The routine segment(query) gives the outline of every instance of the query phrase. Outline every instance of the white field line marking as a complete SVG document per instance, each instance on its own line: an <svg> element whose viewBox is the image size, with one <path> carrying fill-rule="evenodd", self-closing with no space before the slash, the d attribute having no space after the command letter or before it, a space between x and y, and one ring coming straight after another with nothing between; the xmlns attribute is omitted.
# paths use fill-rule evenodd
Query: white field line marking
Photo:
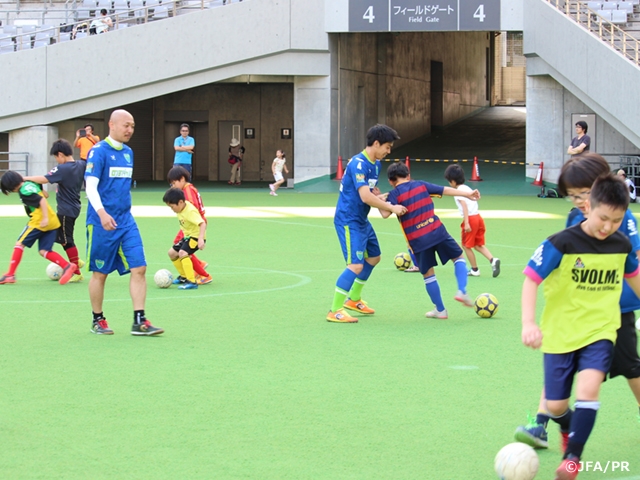
<svg viewBox="0 0 640 480"><path fill-rule="evenodd" d="M297 283L291 285L255 290L205 294L200 294L193 292L187 292L185 297L192 298L209 298L225 296L253 294L270 292L297 288L308 284L312 282L311 278L304 275L288 272L250 267L233 267L251 271L257 271L266 275L270 275L279 274L293 277L298 279ZM164 300L175 301L179 298L174 295L159 297L153 294L168 290L155 287L152 279L148 282L147 297L148 301ZM89 300L88 296L82 299L46 300L47 303L87 303ZM43 300L3 300L3 304L12 303L22 303L26 304L33 303L39 303ZM128 297L122 298L105 298L103 302L130 302L132 298ZM199 292L203 289L215 288L215 285L200 287ZM246 275L246 271L241 273ZM176 290L176 287L171 290Z"/></svg>
<svg viewBox="0 0 640 480"><path fill-rule="evenodd" d="M248 207L206 207L206 217L217 218L278 218L295 217L318 218L333 218L335 213L335 207L273 207L252 206ZM555 214L517 210L482 210L483 218L496 219L560 219L565 217ZM174 213L167 206L132 206L132 212L135 217L175 217ZM21 217L25 215L22 205L2 205L0 209L0 217ZM438 216L442 218L460 218L458 209L438 209ZM372 209L370 215L375 218L381 218L376 209Z"/></svg>

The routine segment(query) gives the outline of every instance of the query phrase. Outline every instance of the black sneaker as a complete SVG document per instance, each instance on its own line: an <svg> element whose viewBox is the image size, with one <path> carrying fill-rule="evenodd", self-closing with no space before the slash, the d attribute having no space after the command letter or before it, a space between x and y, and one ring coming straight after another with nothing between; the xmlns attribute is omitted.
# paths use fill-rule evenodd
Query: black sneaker
<svg viewBox="0 0 640 480"><path fill-rule="evenodd" d="M164 333L164 329L155 327L147 320L145 320L139 324L132 324L131 334L138 336L147 336L158 335Z"/></svg>
<svg viewBox="0 0 640 480"><path fill-rule="evenodd" d="M112 335L115 333L109 327L106 319L102 319L97 321L93 323L91 330L92 333L102 335Z"/></svg>
<svg viewBox="0 0 640 480"><path fill-rule="evenodd" d="M498 258L493 258L492 262L491 260L492 275L494 278L500 275L500 259Z"/></svg>

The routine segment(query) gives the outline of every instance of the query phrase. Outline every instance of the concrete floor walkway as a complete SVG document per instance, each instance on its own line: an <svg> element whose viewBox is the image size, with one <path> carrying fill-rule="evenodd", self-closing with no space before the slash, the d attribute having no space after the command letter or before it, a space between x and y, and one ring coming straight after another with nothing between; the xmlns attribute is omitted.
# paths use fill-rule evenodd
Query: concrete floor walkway
<svg viewBox="0 0 640 480"><path fill-rule="evenodd" d="M522 107L514 107L501 106L487 108L479 113L461 120L442 129L394 149L391 158L404 158L408 156L412 158L429 159L472 159L475 155L478 159L503 160L525 162L526 156L525 152L526 144L525 138L526 116L526 109ZM401 137L403 132L398 132Z"/></svg>

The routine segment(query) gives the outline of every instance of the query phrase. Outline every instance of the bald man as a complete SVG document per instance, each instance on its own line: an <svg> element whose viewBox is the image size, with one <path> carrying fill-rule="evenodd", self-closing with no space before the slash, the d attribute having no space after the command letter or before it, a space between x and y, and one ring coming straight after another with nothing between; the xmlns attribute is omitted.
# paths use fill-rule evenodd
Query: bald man
<svg viewBox="0 0 640 480"><path fill-rule="evenodd" d="M133 305L133 325L130 334L138 336L160 335L165 330L153 326L145 317L146 285L146 264L141 236L131 210L131 181L133 169L133 151L125 144L133 134L135 126L133 116L125 110L115 110L111 115L109 122L109 136L95 145L88 154L85 176L87 197L89 201L87 212L87 259L88 269L93 273L89 282L89 292L93 315L92 333L111 336L114 332L109 327L103 311L104 290L107 276L116 269L121 276L130 273L130 293Z"/></svg>

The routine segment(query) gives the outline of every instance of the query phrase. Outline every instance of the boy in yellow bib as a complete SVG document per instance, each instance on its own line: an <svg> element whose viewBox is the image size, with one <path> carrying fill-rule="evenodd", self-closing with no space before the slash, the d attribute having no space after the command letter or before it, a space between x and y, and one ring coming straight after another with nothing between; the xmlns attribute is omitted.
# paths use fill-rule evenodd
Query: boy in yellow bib
<svg viewBox="0 0 640 480"><path fill-rule="evenodd" d="M192 204L185 200L185 196L182 190L177 188L171 188L164 194L163 201L177 214L184 237L169 250L168 254L172 262L178 271L180 276L173 282L179 284L179 289L197 289L198 285L195 278L195 273L191 257L196 251L204 249L206 238L206 228L207 224L196 207Z"/></svg>
<svg viewBox="0 0 640 480"><path fill-rule="evenodd" d="M640 295L640 278L637 258L628 238L618 231L629 203L628 191L624 183L613 175L609 174L596 180L586 201L587 219L552 236L538 247L524 271L525 277L522 294L522 343L529 347L542 350L544 354L544 382L546 397L546 409L563 430L569 430L568 441L562 462L556 471L555 480L572 480L577 478L581 454L595 424L596 414L600 406L599 395L600 387L611 365L617 332L621 324L619 303L624 278L636 294ZM538 326L535 320L537 288L543 281L546 304ZM574 377L577 377L574 410L568 408Z"/></svg>

